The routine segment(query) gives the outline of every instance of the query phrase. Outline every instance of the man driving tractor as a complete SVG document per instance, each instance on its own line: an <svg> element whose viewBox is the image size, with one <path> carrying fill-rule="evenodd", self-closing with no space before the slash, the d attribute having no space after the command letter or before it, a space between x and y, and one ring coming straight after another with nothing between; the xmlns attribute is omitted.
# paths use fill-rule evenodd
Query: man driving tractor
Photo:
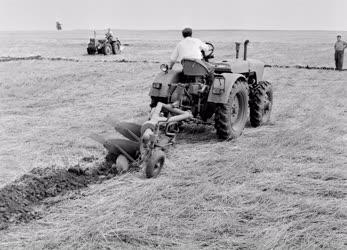
<svg viewBox="0 0 347 250"><path fill-rule="evenodd" d="M202 60L203 58L202 50L206 53L208 53L210 49L210 47L205 43L200 40L200 39L192 37L192 29L190 28L186 28L182 30L182 35L184 39L179 42L170 56L169 69L172 69L175 63L178 62L180 63L183 58L189 58Z"/></svg>
<svg viewBox="0 0 347 250"><path fill-rule="evenodd" d="M114 37L112 30L109 28L108 27L106 34L105 32L105 37L108 41L109 40L113 41Z"/></svg>

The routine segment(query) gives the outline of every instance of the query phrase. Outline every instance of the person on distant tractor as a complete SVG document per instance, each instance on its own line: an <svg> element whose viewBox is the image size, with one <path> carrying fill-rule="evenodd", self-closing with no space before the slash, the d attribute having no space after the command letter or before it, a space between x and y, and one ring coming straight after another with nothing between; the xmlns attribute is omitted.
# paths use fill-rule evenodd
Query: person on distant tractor
<svg viewBox="0 0 347 250"><path fill-rule="evenodd" d="M203 59L203 55L202 52L203 50L206 54L210 49L210 47L205 43L200 40L200 39L192 37L192 29L190 28L186 28L182 30L182 32L183 40L180 41L175 48L170 57L169 68L169 69L173 69L172 68L176 62L180 63L183 58L202 59Z"/></svg>
<svg viewBox="0 0 347 250"><path fill-rule="evenodd" d="M106 33L105 36L107 40L113 41L114 40L114 36L112 30L109 28L108 28Z"/></svg>

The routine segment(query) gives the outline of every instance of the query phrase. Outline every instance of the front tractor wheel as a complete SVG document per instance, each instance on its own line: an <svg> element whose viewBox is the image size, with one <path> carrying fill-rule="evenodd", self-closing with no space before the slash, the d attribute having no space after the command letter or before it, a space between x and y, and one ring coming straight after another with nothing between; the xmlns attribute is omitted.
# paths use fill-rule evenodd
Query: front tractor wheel
<svg viewBox="0 0 347 250"><path fill-rule="evenodd" d="M260 81L256 86L252 87L250 94L249 107L250 105L250 120L251 126L256 127L268 123L270 120L270 116L272 108L273 100L273 92L271 83L270 83L266 81Z"/></svg>
<svg viewBox="0 0 347 250"><path fill-rule="evenodd" d="M215 126L217 133L217 135L220 139L227 140L235 139L241 135L245 126L247 120L248 102L248 86L246 82L242 80L238 80L233 86L232 90L229 96L227 104L218 104L216 109L215 116Z"/></svg>
<svg viewBox="0 0 347 250"><path fill-rule="evenodd" d="M112 53L115 54L120 54L121 50L120 52L120 44L116 42L115 41L112 45Z"/></svg>
<svg viewBox="0 0 347 250"><path fill-rule="evenodd" d="M163 168L165 160L165 155L163 151L161 150L156 149L152 151L151 155L146 162L145 169L145 173L147 178L154 178L158 176L161 171L162 167Z"/></svg>
<svg viewBox="0 0 347 250"><path fill-rule="evenodd" d="M104 46L103 49L103 54L106 55L110 55L112 53L112 49L111 45L108 44Z"/></svg>

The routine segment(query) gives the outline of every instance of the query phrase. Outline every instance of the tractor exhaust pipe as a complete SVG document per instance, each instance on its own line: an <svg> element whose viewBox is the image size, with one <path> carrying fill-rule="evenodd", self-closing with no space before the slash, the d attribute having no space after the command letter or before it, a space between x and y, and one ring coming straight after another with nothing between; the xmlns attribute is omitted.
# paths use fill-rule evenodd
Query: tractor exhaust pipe
<svg viewBox="0 0 347 250"><path fill-rule="evenodd" d="M247 48L249 41L250 40L246 40L244 43L244 60L247 60Z"/></svg>
<svg viewBox="0 0 347 250"><path fill-rule="evenodd" d="M241 43L239 42L235 42L236 46L236 59L240 58L239 57L239 52Z"/></svg>

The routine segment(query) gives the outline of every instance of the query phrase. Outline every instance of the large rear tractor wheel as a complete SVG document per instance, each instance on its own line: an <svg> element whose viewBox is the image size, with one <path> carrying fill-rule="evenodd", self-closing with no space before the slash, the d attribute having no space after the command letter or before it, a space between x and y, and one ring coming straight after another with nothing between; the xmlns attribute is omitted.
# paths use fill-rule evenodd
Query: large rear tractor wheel
<svg viewBox="0 0 347 250"><path fill-rule="evenodd" d="M158 176L161 171L162 167L163 168L165 161L165 155L163 151L161 150L156 149L152 151L151 155L148 159L145 164L146 164L145 169L145 173L147 178L154 178Z"/></svg>
<svg viewBox="0 0 347 250"><path fill-rule="evenodd" d="M106 55L110 55L112 52L112 48L110 44L106 44L103 48L103 54Z"/></svg>
<svg viewBox="0 0 347 250"><path fill-rule="evenodd" d="M88 47L87 49L87 53L90 55L94 55L96 53L96 49L91 47Z"/></svg>
<svg viewBox="0 0 347 250"><path fill-rule="evenodd" d="M250 120L251 126L256 127L267 123L270 121L270 117L272 108L273 100L273 92L271 83L270 83L266 81L260 81L259 83L251 88L250 95L249 105L250 107Z"/></svg>
<svg viewBox="0 0 347 250"><path fill-rule="evenodd" d="M225 140L229 140L234 139L238 137L242 134L244 128L247 121L248 111L248 87L247 83L243 80L239 80L234 83L233 87L226 104L218 104L216 108L215 117L215 126L217 133L218 138Z"/></svg>

